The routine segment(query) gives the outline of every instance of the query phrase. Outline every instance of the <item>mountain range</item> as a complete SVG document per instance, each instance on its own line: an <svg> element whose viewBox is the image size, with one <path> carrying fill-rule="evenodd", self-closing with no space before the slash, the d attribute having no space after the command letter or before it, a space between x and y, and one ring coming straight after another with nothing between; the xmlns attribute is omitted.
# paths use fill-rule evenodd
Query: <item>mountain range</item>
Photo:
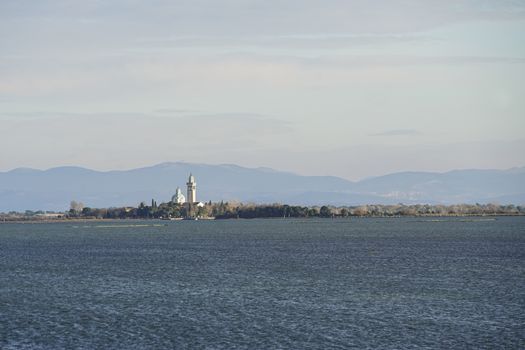
<svg viewBox="0 0 525 350"><path fill-rule="evenodd" d="M369 178L355 182L332 176L306 176L264 168L248 168L230 164L216 165L176 162L122 171L97 171L79 167L60 167L43 170L20 168L0 173L0 212L31 210L67 210L71 200L81 201L88 207L136 206L141 201L150 202L153 197L158 202L169 201L176 188L180 186L185 194L185 183L190 173L196 176L198 199L202 201L235 201L262 203L282 203L302 205L341 205L415 203L439 204L476 203L525 204L525 167L502 170L456 170L444 173L424 172L403 172Z"/></svg>

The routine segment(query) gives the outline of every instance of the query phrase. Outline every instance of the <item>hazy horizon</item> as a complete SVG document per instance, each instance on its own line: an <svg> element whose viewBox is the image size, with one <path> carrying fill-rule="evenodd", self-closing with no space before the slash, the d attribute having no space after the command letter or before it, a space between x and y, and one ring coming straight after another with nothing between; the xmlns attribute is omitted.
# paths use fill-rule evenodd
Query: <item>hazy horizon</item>
<svg viewBox="0 0 525 350"><path fill-rule="evenodd" d="M139 169L152 168L169 164L183 164L199 166L205 165L208 166L232 166L255 170L264 169L284 173L288 173L303 176L317 176L291 171L287 171L282 169L260 166L243 166L238 164L228 163L202 163L182 161L166 161L160 163L150 164L146 164L142 166L116 169L109 168L105 169L101 169L85 166L73 164L65 164L56 166L40 168L32 167L20 167L4 170L0 170L0 173L5 173L22 169L41 171L47 171L62 168L80 168L97 172L104 172L121 171L125 172ZM400 171L366 176L356 179L352 179L341 176L331 174L317 175L318 176L327 176L338 177L346 180L359 182L360 181L376 177L391 175L398 173L428 173L443 174L451 172L460 171L478 170L483 171L505 171L525 168L525 165L508 168L456 168L443 171L421 171L409 169Z"/></svg>
<svg viewBox="0 0 525 350"><path fill-rule="evenodd" d="M171 161L265 167L307 175L331 175L353 180L403 171L445 172L456 169L506 169L525 166L525 131L525 1L464 1L350 1L292 0L287 2L226 0L220 1L83 1L45 0L37 1L0 2L0 172L21 167L45 169L69 164L99 170L125 170Z"/></svg>

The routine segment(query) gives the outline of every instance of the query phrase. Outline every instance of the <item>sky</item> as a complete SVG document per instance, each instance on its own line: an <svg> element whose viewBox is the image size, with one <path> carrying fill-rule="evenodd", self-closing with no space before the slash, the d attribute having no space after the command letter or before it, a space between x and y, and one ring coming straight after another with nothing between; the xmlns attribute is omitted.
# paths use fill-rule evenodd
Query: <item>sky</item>
<svg viewBox="0 0 525 350"><path fill-rule="evenodd" d="M172 161L266 167L309 175L334 175L353 180L400 171L444 171L469 168L508 168L525 166L525 1L513 0L362 0L148 0L81 0L1 0L0 5L0 172L20 167L44 169L72 164L99 170L128 169Z"/></svg>

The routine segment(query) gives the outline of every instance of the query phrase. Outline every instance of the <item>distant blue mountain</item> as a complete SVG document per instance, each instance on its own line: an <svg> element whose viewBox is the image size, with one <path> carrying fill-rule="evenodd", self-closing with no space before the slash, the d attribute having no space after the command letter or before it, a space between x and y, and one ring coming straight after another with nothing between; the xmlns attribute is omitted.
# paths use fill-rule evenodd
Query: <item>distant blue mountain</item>
<svg viewBox="0 0 525 350"><path fill-rule="evenodd" d="M212 165L177 162L124 171L111 171L103 172L77 167L59 167L43 171L33 169L21 168L6 172L0 172L0 212L30 210L67 210L71 200L82 201L86 206L95 207L125 206L136 205L141 201L149 202L153 197L159 202L168 201L178 185L185 191L185 183L190 172L196 176L198 188L198 199L208 201L231 200L260 203L282 203L312 205L341 205L411 203L447 204L460 203L491 202L525 204L525 168L515 168L507 170L458 170L445 173L415 172L396 173L355 182L332 176L305 176L263 168L247 168L234 165Z"/></svg>

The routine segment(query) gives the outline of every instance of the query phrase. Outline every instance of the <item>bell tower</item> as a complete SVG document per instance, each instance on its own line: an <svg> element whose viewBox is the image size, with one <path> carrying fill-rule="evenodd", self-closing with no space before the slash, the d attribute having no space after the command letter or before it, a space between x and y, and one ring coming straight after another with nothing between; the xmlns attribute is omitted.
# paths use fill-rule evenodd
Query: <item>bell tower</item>
<svg viewBox="0 0 525 350"><path fill-rule="evenodd" d="M196 185L195 178L190 172L190 175L187 184L187 202L189 202L191 204L195 203L197 201L196 194Z"/></svg>

